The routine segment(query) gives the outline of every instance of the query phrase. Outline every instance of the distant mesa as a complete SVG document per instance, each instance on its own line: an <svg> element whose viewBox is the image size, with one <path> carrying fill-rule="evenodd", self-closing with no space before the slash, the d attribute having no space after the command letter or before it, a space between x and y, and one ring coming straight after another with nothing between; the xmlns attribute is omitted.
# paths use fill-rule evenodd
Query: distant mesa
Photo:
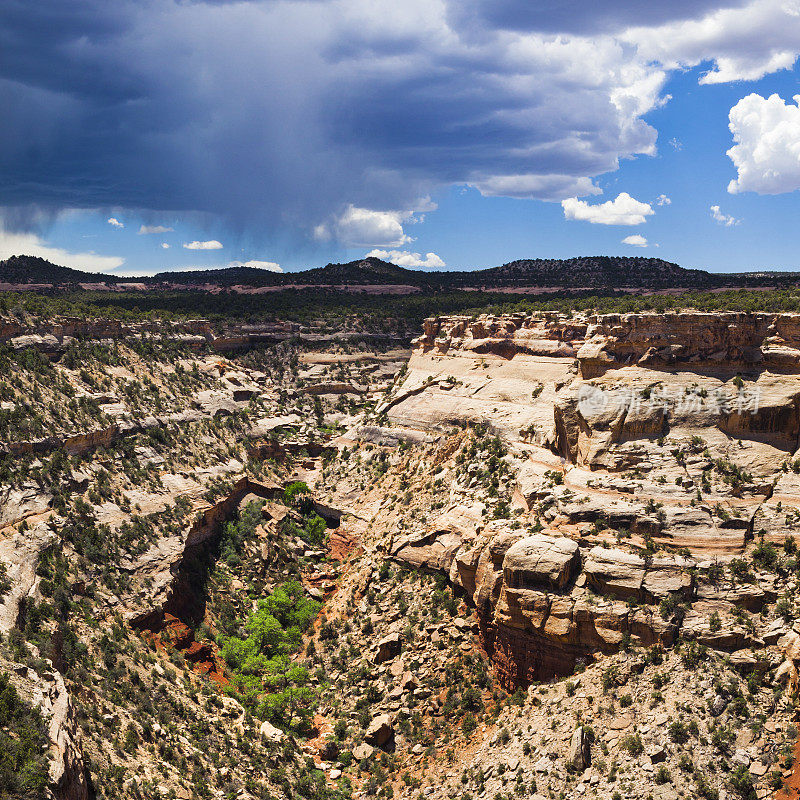
<svg viewBox="0 0 800 800"><path fill-rule="evenodd" d="M247 289L293 287L403 287L419 291L443 291L463 289L529 292L582 289L599 291L632 290L654 290L781 287L796 285L800 280L799 272L776 272L712 273L698 269L688 269L659 258L628 256L584 256L565 259L520 259L496 267L471 271L444 271L428 272L404 268L374 257L282 274L254 267L236 266L219 269L165 272L134 278L87 272L57 265L39 257L20 255L0 261L0 288L37 288L42 285L56 288L91 287L100 284L115 288L144 288Z"/></svg>

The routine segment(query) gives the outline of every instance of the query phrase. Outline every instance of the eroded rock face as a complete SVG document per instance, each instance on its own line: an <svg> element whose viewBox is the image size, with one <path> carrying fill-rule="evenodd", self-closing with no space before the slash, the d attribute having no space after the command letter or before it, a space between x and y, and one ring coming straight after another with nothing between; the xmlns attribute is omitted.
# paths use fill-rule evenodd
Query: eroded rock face
<svg viewBox="0 0 800 800"><path fill-rule="evenodd" d="M402 643L398 633L394 633L385 637L378 642L373 657L373 663L379 665L395 658L400 654Z"/></svg>
<svg viewBox="0 0 800 800"><path fill-rule="evenodd" d="M89 796L88 785L81 747L80 726L75 714L73 704L60 673L54 670L40 674L23 665L0 663L0 668L8 673L17 691L24 700L40 710L46 722L50 742L49 763L50 791L54 800L86 800Z"/></svg>
<svg viewBox="0 0 800 800"><path fill-rule="evenodd" d="M223 522L231 518L238 507L248 499L270 500L282 494L282 488L275 484L258 482L243 476L234 483L230 493L213 503L204 502L196 510L194 524L179 535L163 538L137 558L121 564L131 577L133 588L122 600L117 609L131 625L138 628L159 629L163 626L163 615L172 611L181 619L186 618L186 613L182 613L183 598L191 596L191 589L184 585L186 578L181 569L182 560L218 533ZM135 590L146 583L146 591Z"/></svg>
<svg viewBox="0 0 800 800"><path fill-rule="evenodd" d="M0 597L0 633L5 634L15 627L27 602L38 597L38 579L36 572L41 552L55 541L55 535L45 524L35 526L24 532L15 532L8 538L0 540L0 561L5 567L10 584L10 589Z"/></svg>
<svg viewBox="0 0 800 800"><path fill-rule="evenodd" d="M511 355L522 353L544 356L576 356L584 378L593 377L613 366L636 364L647 366L688 362L695 364L764 364L773 368L797 369L800 364L800 317L796 314L729 312L634 313L591 316L582 319L572 319L553 312L531 317L520 314L501 317L482 315L477 318L461 316L430 318L424 322L424 334L416 341L420 348L447 352L455 346L479 352Z"/></svg>
<svg viewBox="0 0 800 800"><path fill-rule="evenodd" d="M268 721L265 721L261 723L259 731L261 737L273 743L280 743L284 738L284 733L279 729L274 726Z"/></svg>
<svg viewBox="0 0 800 800"><path fill-rule="evenodd" d="M800 314L688 313L604 315L570 319L558 314L433 318L426 321L424 335L416 340L405 383L383 406L392 422L410 428L430 428L453 422L485 422L508 439L527 431L530 442L553 449L572 463L620 471L648 461L649 447L624 445L663 437L676 427L714 430L786 451L796 450L800 433L800 387L794 377L800 370ZM747 385L730 383L739 372L748 377Z"/></svg>
<svg viewBox="0 0 800 800"><path fill-rule="evenodd" d="M403 540L394 548L393 558L408 566L440 571L467 593L478 612L485 649L493 656L501 678L507 686L523 685L555 675L571 674L578 662L590 660L596 652L616 652L625 635L644 645L672 643L678 628L651 610L631 608L624 600L688 595L692 585L689 569L695 563L684 559L659 559L649 562L620 550L595 548L582 554L578 543L570 538L540 534L523 536L497 520L479 531L457 533L451 530L441 533L442 545L437 544L437 530L417 540ZM597 602L580 584L591 581L605 598ZM458 516L453 508L445 516Z"/></svg>
<svg viewBox="0 0 800 800"><path fill-rule="evenodd" d="M20 488L14 488L6 486L0 488L0 528L14 524L27 518L36 516L45 513L48 509L53 498L49 493L43 492L35 483Z"/></svg>
<svg viewBox="0 0 800 800"><path fill-rule="evenodd" d="M612 596L619 599L635 599L641 601L650 601L659 600L671 594L686 598L690 596L693 585L690 568L694 566L694 562L678 558L662 558L647 560L634 554L622 550L595 547L590 552L585 565L585 571L588 583L601 594Z"/></svg>
<svg viewBox="0 0 800 800"><path fill-rule="evenodd" d="M580 563L579 546L572 540L564 537L554 538L541 535L533 535L517 541L508 549L503 560L503 576L506 587L517 589L549 588L563 589L573 576Z"/></svg>
<svg viewBox="0 0 800 800"><path fill-rule="evenodd" d="M591 754L589 737L583 727L576 729L571 738L567 756L567 763L576 771L581 772L587 768L591 761Z"/></svg>
<svg viewBox="0 0 800 800"><path fill-rule="evenodd" d="M669 644L682 627L687 637L731 653L754 642L733 612L759 610L776 597L766 580L709 582L698 563L723 568L732 557L741 556L754 536L780 544L800 523L800 481L794 467L800 434L800 314L683 313L619 314L568 318L558 313L438 317L426 320L403 383L386 399L383 409L393 424L432 435L479 423L500 437L509 452L505 462L514 477L510 522L463 513L468 501L482 500L479 460L451 490L450 504L424 528L394 540L391 556L412 567L442 572L465 593L478 611L484 644L510 685L569 672L578 661L617 650L623 641ZM695 605L685 614L672 611L683 604Z"/></svg>

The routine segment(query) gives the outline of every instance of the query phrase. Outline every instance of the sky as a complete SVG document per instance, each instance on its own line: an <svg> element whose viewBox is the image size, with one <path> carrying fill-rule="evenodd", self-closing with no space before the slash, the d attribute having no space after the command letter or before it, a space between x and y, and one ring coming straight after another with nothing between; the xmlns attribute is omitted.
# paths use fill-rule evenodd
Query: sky
<svg viewBox="0 0 800 800"><path fill-rule="evenodd" d="M87 271L128 275L245 264L286 272L374 255L408 267L431 270L487 268L520 258L645 254L716 272L762 269L800 270L796 235L800 198L800 0L679 0L647 5L637 0L332 0L38 0L5 0L0 9L0 258L24 252Z"/></svg>

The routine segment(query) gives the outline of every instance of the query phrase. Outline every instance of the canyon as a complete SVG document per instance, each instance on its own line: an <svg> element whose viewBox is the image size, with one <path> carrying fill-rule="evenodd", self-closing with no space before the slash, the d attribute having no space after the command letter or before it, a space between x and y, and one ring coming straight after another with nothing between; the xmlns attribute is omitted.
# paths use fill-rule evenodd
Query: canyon
<svg viewBox="0 0 800 800"><path fill-rule="evenodd" d="M796 529L800 523L800 314L680 311L675 313L454 315L428 318L407 349L397 337L353 327L336 331L300 324L123 323L108 319L3 320L0 335L17 376L4 387L0 559L8 586L0 592L1 667L50 723L52 797L125 796L308 796L379 796L390 785L398 796L454 797L522 788L535 798L575 791L585 796L678 797L681 792L732 791L730 772L764 798L779 790L773 774L791 780L800 631L796 626ZM262 601L296 578L321 610L290 659L307 671L314 704L308 720L266 712L247 697L229 642ZM675 727L690 711L708 727L697 739L691 771ZM34 394L45 413L43 437L16 410ZM204 730L184 730L174 721L189 708ZM671 766L670 779L653 781L654 764ZM161 697L161 713L147 708L146 694ZM134 688L122 694L115 682L124 677Z"/></svg>

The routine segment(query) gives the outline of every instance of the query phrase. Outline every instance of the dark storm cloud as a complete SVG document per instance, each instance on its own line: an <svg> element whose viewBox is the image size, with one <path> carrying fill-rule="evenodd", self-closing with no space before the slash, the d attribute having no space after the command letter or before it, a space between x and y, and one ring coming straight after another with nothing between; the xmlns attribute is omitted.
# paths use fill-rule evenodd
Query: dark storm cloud
<svg viewBox="0 0 800 800"><path fill-rule="evenodd" d="M482 30L501 28L506 30L585 34L612 33L634 26L654 26L673 21L700 18L703 14L722 8L745 6L746 0L673 0L669 2L643 2L639 0L523 0L463 0L450 6L451 20L456 24L466 24Z"/></svg>
<svg viewBox="0 0 800 800"><path fill-rule="evenodd" d="M412 211L416 199L448 183L472 183L485 192L551 198L592 191L588 178L616 168L619 158L654 150L655 132L640 119L657 102L663 76L652 64L631 64L623 46L608 38L565 41L502 32L503 18L517 13L507 0L490 13L475 0L472 15L488 15L480 42L460 27L442 2L419 0L402 4L364 0L325 2L214 2L54 0L32 3L10 0L0 5L0 102L6 112L0 131L0 205L43 213L71 207L125 207L147 213L162 210L212 215L243 231L306 231L351 207ZM557 29L565 6L535 4L535 24L543 30ZM605 17L587 14L582 27L602 24Z"/></svg>

